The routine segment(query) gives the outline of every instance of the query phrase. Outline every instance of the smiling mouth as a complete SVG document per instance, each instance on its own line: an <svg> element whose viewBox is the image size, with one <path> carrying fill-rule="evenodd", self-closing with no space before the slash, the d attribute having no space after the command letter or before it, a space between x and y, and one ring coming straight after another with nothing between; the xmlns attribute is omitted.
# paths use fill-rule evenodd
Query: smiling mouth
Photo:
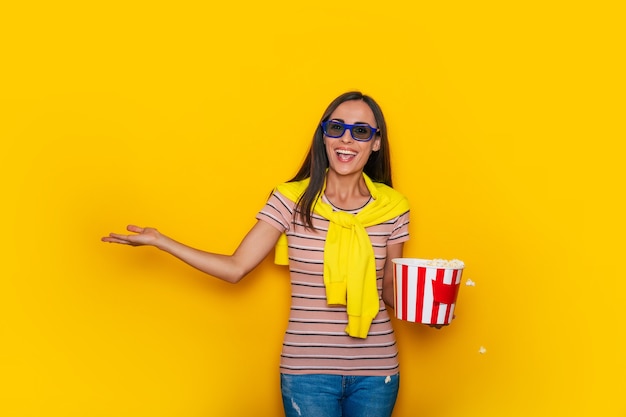
<svg viewBox="0 0 626 417"><path fill-rule="evenodd" d="M352 160L357 154L356 152L348 150L343 149L339 149L335 151L340 161L345 162Z"/></svg>

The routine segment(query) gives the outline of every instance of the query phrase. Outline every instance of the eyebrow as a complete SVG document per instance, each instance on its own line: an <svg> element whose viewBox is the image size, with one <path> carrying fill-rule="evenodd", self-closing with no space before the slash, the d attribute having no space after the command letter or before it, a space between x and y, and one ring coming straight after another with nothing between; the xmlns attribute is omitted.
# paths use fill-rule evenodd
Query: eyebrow
<svg viewBox="0 0 626 417"><path fill-rule="evenodd" d="M374 127L368 124L370 123L359 121L356 122L352 124L358 125L362 125L360 124L371 126L369 127ZM338 121L345 124L346 123L344 119L336 118L332 118L328 120L331 120Z"/></svg>

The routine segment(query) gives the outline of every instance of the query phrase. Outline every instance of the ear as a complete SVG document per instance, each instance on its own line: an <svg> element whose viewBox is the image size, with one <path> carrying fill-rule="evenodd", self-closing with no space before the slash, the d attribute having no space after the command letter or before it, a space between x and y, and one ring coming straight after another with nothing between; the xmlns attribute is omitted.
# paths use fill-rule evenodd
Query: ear
<svg viewBox="0 0 626 417"><path fill-rule="evenodd" d="M381 144L381 140L382 139L379 138L375 139L373 144L372 145L372 152L376 152L380 150Z"/></svg>

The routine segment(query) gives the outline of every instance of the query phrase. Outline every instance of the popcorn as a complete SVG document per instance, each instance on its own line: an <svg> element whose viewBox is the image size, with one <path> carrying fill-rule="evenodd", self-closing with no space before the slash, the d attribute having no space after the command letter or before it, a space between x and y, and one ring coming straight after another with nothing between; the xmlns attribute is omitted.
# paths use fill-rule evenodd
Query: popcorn
<svg viewBox="0 0 626 417"><path fill-rule="evenodd" d="M424 263L429 266L440 268L448 268L461 269L464 267L464 263L457 259L448 260L442 259L436 259L428 260Z"/></svg>

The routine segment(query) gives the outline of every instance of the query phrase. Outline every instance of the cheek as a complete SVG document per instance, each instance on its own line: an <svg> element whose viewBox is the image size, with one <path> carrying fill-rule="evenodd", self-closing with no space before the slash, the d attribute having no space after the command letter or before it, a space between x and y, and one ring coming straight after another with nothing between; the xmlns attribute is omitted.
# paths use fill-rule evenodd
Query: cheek
<svg viewBox="0 0 626 417"><path fill-rule="evenodd" d="M332 154L332 150L330 146L325 142L324 145L325 152L328 159L329 158L330 160L330 155Z"/></svg>

